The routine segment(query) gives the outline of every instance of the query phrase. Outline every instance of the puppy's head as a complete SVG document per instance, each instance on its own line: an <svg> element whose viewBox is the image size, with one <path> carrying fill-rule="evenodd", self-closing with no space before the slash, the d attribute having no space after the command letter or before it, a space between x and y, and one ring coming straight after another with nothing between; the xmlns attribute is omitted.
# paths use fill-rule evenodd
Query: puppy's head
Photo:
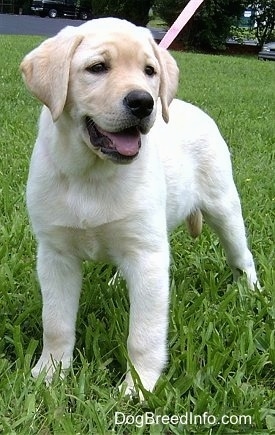
<svg viewBox="0 0 275 435"><path fill-rule="evenodd" d="M156 118L157 101L160 96L162 107L162 114L165 121L169 120L168 107L176 92L178 81L178 69L174 60L168 52L157 46L148 30L122 20L108 18L90 21L78 27L66 27L56 36L47 40L25 57L21 65L25 83L30 90L51 112L53 121L57 121L63 114L70 117L74 127L88 146L102 158L109 158L114 161L124 163L131 161L138 155L140 144L140 135L148 133Z"/></svg>

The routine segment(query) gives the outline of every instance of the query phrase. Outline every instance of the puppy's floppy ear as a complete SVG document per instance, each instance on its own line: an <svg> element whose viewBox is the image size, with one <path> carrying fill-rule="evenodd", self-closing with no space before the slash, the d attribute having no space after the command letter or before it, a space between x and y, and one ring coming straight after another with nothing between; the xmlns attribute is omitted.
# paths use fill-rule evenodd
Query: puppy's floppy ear
<svg viewBox="0 0 275 435"><path fill-rule="evenodd" d="M72 57L78 45L82 42L83 36L76 34L73 27L67 27L54 37L50 38L45 41L38 47L28 54L23 60L20 66L24 80L31 93L35 96L44 104L48 107L51 112L53 120L56 121L62 113L66 101L69 77L70 65Z"/></svg>
<svg viewBox="0 0 275 435"><path fill-rule="evenodd" d="M179 70L176 62L172 56L170 55L168 51L158 46L154 42L154 51L159 63L161 71L160 89L159 94L161 100L162 108L162 116L165 122L169 122L169 111L168 107L172 101L176 94L178 86L179 74Z"/></svg>

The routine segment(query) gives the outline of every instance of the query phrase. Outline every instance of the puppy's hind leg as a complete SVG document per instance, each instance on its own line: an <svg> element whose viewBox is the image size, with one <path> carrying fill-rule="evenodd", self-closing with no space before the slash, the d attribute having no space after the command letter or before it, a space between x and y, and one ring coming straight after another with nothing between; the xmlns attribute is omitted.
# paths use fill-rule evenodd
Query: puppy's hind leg
<svg viewBox="0 0 275 435"><path fill-rule="evenodd" d="M202 209L205 220L213 229L219 237L225 251L228 263L231 268L235 280L243 271L246 275L248 284L251 289L257 288L260 289L260 286L257 277L252 255L248 247L245 230L240 201L233 179L232 183L226 193L223 191L220 196L216 191L214 196L210 197L205 201Z"/></svg>

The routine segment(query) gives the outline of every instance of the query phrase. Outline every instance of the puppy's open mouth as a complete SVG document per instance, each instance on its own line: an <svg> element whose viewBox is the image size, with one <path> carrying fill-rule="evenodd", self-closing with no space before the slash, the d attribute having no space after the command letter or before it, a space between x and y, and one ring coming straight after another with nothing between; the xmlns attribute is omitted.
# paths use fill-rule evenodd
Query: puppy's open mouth
<svg viewBox="0 0 275 435"><path fill-rule="evenodd" d="M91 143L93 147L100 149L102 153L106 155L112 160L119 163L127 163L132 161L138 155L141 144L141 140L139 128L135 126L123 130L118 132L109 132L105 131L95 124L95 123L91 118L87 116L85 120Z"/></svg>

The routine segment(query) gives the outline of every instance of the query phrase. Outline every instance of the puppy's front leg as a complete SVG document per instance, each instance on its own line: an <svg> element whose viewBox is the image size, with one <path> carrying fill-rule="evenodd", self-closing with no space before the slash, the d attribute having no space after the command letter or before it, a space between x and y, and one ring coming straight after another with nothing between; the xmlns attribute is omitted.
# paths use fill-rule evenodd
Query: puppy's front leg
<svg viewBox="0 0 275 435"><path fill-rule="evenodd" d="M58 363L62 363L62 369L68 368L71 362L75 340L75 325L82 279L81 266L80 261L76 258L65 253L61 253L44 244L40 244L38 249L37 268L38 276L41 288L43 303L43 310L42 314L43 324L43 349L41 357L32 371L32 374L35 378L44 368L46 371L46 379L50 381Z"/></svg>
<svg viewBox="0 0 275 435"><path fill-rule="evenodd" d="M164 367L167 357L166 344L168 321L169 295L169 251L168 244L165 243L158 252L145 252L141 250L138 254L129 254L127 263L122 266L122 272L127 282L129 288L130 302L130 312L129 333L127 345L129 357L139 376L145 389L152 391ZM134 383L129 371L126 376L127 389L126 394L131 393L134 388Z"/></svg>

